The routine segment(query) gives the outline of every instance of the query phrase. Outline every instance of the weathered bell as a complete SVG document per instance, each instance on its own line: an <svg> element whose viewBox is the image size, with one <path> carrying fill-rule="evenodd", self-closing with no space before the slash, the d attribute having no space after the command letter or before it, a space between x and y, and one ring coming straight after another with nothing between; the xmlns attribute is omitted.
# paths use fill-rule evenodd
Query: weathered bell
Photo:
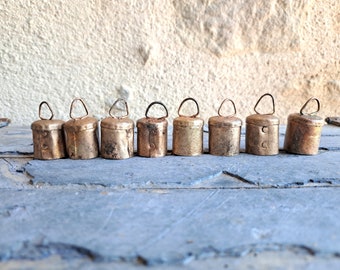
<svg viewBox="0 0 340 270"><path fill-rule="evenodd" d="M167 153L167 131L168 123L166 119L168 117L168 113L167 109L163 103L155 101L150 104L146 110L145 117L137 121L137 155L145 157L164 157ZM158 104L164 107L166 115L158 118L148 116L149 109L156 104Z"/></svg>
<svg viewBox="0 0 340 270"><path fill-rule="evenodd" d="M72 101L70 108L70 116L71 120L67 121L64 125L65 140L66 144L66 148L68 155L71 159L89 159L93 158L98 157L98 139L97 132L98 122L96 118L88 116L88 111L86 105L82 99L77 98ZM72 113L74 105L76 101L80 101L84 108L86 113L83 117L73 117Z"/></svg>
<svg viewBox="0 0 340 270"><path fill-rule="evenodd" d="M320 117L315 114L320 110L320 101L316 98L312 97L304 104L299 113L290 114L288 117L287 127L285 136L284 147L285 150L290 153L306 155L314 155L318 153L319 146L322 128L324 120ZM314 100L317 104L317 111L310 113L305 113L304 110L309 102Z"/></svg>
<svg viewBox="0 0 340 270"><path fill-rule="evenodd" d="M60 120L53 120L54 115L52 110L49 104L45 100L39 104L39 116L40 120L38 120L32 123L31 126L33 138L34 154L34 158L43 160L56 159L64 158L66 156L64 136L63 131L63 127L64 121ZM51 113L50 118L44 118L41 113L43 104L47 106Z"/></svg>
<svg viewBox="0 0 340 270"><path fill-rule="evenodd" d="M197 117L199 114L199 108L198 104L196 100L192 98L187 98L182 101L179 107L178 112L179 117L175 118L173 122L173 154L183 156L195 156L203 154L203 127L204 123L203 119ZM196 104L197 112L190 116L185 116L180 113L181 108L184 103L190 100Z"/></svg>
<svg viewBox="0 0 340 270"><path fill-rule="evenodd" d="M218 110L218 116L210 117L208 122L209 128L209 153L213 155L224 156L231 156L238 155L240 151L240 139L242 122L240 118L235 117L236 113L236 109L235 105L233 101L229 99L225 99L221 104ZM234 113L226 116L221 115L221 109L223 105L227 101L232 103L234 109Z"/></svg>
<svg viewBox="0 0 340 270"><path fill-rule="evenodd" d="M279 118L273 115L275 112L275 106L274 99L272 95L267 93L260 97L256 104L254 108L255 114L251 115L246 118L246 152L250 154L259 155L277 155L279 152ZM256 109L261 99L266 96L270 96L272 100L273 108L271 113L265 114L260 114Z"/></svg>
<svg viewBox="0 0 340 270"><path fill-rule="evenodd" d="M110 117L105 118L101 122L101 157L109 159L125 159L129 158L133 156L134 146L134 122L128 117L129 113L127 102L123 99L117 99L110 108L109 113ZM118 102L124 102L125 106L126 114L122 116L117 116L113 114L113 110Z"/></svg>

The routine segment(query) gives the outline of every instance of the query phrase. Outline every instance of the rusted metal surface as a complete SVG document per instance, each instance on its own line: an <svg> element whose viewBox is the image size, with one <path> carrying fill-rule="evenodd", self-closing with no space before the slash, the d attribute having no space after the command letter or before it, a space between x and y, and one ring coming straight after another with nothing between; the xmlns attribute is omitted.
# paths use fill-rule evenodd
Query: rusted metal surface
<svg viewBox="0 0 340 270"><path fill-rule="evenodd" d="M197 117L199 114L199 108L198 104L196 100L192 98L187 98L182 101L179 107L178 112L179 117L175 118L173 122L173 154L183 156L195 156L203 154L203 126L204 122L202 118ZM196 114L189 116L185 116L180 113L181 108L184 103L189 100L193 101L196 105L197 110Z"/></svg>
<svg viewBox="0 0 340 270"><path fill-rule="evenodd" d="M287 128L285 136L284 147L285 150L290 153L308 155L313 155L318 154L319 146L321 135L322 128L324 121L320 116L314 115L320 110L320 104L318 99L314 98L310 98L304 105L301 109L300 113L290 114L288 117ZM312 101L316 101L317 105L317 111L310 113L305 113L304 110L308 103Z"/></svg>
<svg viewBox="0 0 340 270"><path fill-rule="evenodd" d="M0 118L0 128L7 126L10 124L11 120L7 118Z"/></svg>
<svg viewBox="0 0 340 270"><path fill-rule="evenodd" d="M70 111L70 116L72 119L68 121L64 124L64 129L66 148L68 155L71 159L89 159L97 157L99 153L97 129L98 124L96 118L90 117L88 115L88 111L84 102L82 99L77 98L73 100L71 104ZM72 116L72 111L75 101L80 101L84 107L86 113L84 116L76 118Z"/></svg>
<svg viewBox="0 0 340 270"><path fill-rule="evenodd" d="M109 111L110 117L105 118L101 122L101 157L109 159L124 159L129 158L133 156L134 142L134 122L128 117L129 113L127 102L123 99L117 99L113 104ZM123 102L126 110L126 114L122 116L117 116L112 113L113 109L118 102Z"/></svg>
<svg viewBox="0 0 340 270"><path fill-rule="evenodd" d="M39 104L39 116L40 120L38 120L32 123L31 126L33 138L34 158L39 159L46 160L63 158L66 156L65 143L63 131L63 127L64 121L60 120L53 120L54 115L52 110L49 104L45 100ZM42 115L42 107L43 105L47 106L50 111L51 115L49 118L44 118Z"/></svg>
<svg viewBox="0 0 340 270"><path fill-rule="evenodd" d="M340 126L340 117L327 117L325 120L328 124L333 125Z"/></svg>
<svg viewBox="0 0 340 270"><path fill-rule="evenodd" d="M235 105L233 101L229 99L225 99L221 104L218 111L218 116L214 116L209 118L209 153L213 155L224 156L231 156L238 155L240 151L240 140L242 120L234 116L236 113L236 109ZM234 109L234 113L230 115L225 116L221 115L221 110L222 106L226 101L230 101L232 104Z"/></svg>
<svg viewBox="0 0 340 270"><path fill-rule="evenodd" d="M246 152L250 154L259 155L277 155L279 152L279 118L273 115L275 112L275 106L274 99L272 95L267 93L260 97L256 104L254 108L255 114L251 115L246 118ZM257 107L262 98L266 96L270 96L272 100L273 107L271 112L267 114L261 114L257 111Z"/></svg>
<svg viewBox="0 0 340 270"><path fill-rule="evenodd" d="M137 121L137 153L139 156L155 158L158 157L164 157L167 153L167 135L168 123L166 119L168 117L168 113L167 109L163 103L155 101L151 103L146 110L145 117ZM164 107L166 115L158 118L148 116L149 109L156 104L158 104Z"/></svg>

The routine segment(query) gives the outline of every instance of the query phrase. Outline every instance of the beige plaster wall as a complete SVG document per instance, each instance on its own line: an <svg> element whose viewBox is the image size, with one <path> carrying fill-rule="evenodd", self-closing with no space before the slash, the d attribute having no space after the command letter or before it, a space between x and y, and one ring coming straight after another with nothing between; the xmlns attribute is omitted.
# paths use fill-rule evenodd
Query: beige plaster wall
<svg viewBox="0 0 340 270"><path fill-rule="evenodd" d="M38 118L38 105L43 100L47 100L54 109L56 117L67 120L71 101L76 97L84 98L90 112L99 118L107 116L109 107L116 98L122 97L128 100L132 120L136 120L144 116L146 107L153 101L160 100L169 108L170 120L177 116L177 108L183 99L190 96L196 98L200 106L200 116L206 120L216 114L221 101L227 97L235 101L239 116L244 120L246 116L253 113L253 106L262 94L270 92L276 99L276 113L284 124L289 113L298 112L305 101L311 96L319 97L322 106L320 116L340 116L340 2L336 0L129 0L1 0L0 5L0 117L10 117L14 124L29 124ZM270 105L265 101L262 105L262 111L270 111Z"/></svg>

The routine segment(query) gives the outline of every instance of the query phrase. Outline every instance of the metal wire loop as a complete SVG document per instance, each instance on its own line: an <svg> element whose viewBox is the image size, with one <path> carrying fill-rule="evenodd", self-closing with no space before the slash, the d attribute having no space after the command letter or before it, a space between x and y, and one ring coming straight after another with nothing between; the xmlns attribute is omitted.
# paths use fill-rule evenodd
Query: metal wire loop
<svg viewBox="0 0 340 270"><path fill-rule="evenodd" d="M266 96L270 96L272 100L272 106L273 104L272 111L271 113L267 113L266 115L271 115L275 113L275 104L274 99L272 95L268 93L267 93L263 95L262 95L257 102L254 107L254 111L258 114L262 114L260 113L256 110L256 109L258 105L262 99L262 98Z"/></svg>
<svg viewBox="0 0 340 270"><path fill-rule="evenodd" d="M314 115L319 112L320 108L320 103L318 99L314 97L311 97L311 98L307 100L305 104L304 104L300 110L300 115ZM317 110L313 112L309 113L304 113L303 111L307 106L309 102L313 101L314 100L315 100L317 104Z"/></svg>
<svg viewBox="0 0 340 270"><path fill-rule="evenodd" d="M236 109L235 103L230 99L227 98L223 100L218 110L218 115L224 117L230 117L236 115L237 112ZM220 112L222 108L223 104L227 101L228 101L232 103L234 109L234 113L226 116L221 115L221 112Z"/></svg>
<svg viewBox="0 0 340 270"><path fill-rule="evenodd" d="M42 101L39 106L39 118L42 120L52 120L54 116L54 114L48 102L44 101ZM50 111L51 115L50 118L46 118L42 117L41 110L42 112L42 106L45 104L47 106Z"/></svg>
<svg viewBox="0 0 340 270"><path fill-rule="evenodd" d="M121 119L128 117L129 113L128 105L125 99L119 98L112 104L112 105L109 111L109 115L114 118ZM124 102L126 114L121 116L115 116L112 111L116 106L118 102Z"/></svg>
<svg viewBox="0 0 340 270"><path fill-rule="evenodd" d="M70 118L76 120L84 118L87 116L88 116L88 110L84 102L81 98L75 98L72 102L70 107L70 111L69 114ZM74 105L76 101L80 101L82 104L85 110L85 113L87 113L83 116L79 117L73 117L72 115L72 111L74 107Z"/></svg>
<svg viewBox="0 0 340 270"><path fill-rule="evenodd" d="M146 110L145 115L146 118L151 118L148 115L149 110L153 105L158 104L162 106L165 110L166 114L165 116L159 117L156 119L163 119L168 117L168 111L166 107L163 103L158 101L153 101L155 102L150 103Z"/></svg>
<svg viewBox="0 0 340 270"><path fill-rule="evenodd" d="M199 106L197 102L194 98L189 97L189 98L184 99L181 103L178 110L178 115L181 117L186 115L184 115L180 114L180 112L182 105L186 102L190 100L194 102L196 104L197 112L197 113L190 116L188 116L186 117L194 118L199 115Z"/></svg>

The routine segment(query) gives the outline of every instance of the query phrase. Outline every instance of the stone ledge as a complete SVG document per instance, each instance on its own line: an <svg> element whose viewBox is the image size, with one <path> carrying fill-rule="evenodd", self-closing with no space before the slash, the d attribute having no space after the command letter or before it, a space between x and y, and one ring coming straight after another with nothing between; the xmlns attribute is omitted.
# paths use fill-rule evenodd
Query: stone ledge
<svg viewBox="0 0 340 270"><path fill-rule="evenodd" d="M276 156L257 156L246 154L230 157L223 157L208 155L204 155L193 157L167 156L162 158L149 158L135 157L124 160L107 160L100 158L89 160L77 160L65 159L46 161L32 160L26 166L26 172L32 177L31 181L35 185L39 184L58 185L93 185L116 188L238 188L242 187L255 188L266 188L273 187L277 188L310 186L340 186L340 174L338 167L340 154L337 152L325 151L315 156L303 156L281 153Z"/></svg>
<svg viewBox="0 0 340 270"><path fill-rule="evenodd" d="M112 192L52 190L45 189L25 191L0 191L3 203L0 207L0 261L20 259L40 260L53 254L63 256L65 250L69 250L75 259L90 256L94 262L135 262L142 259L145 265L172 265L181 264L191 260L224 257L242 257L251 252L260 253L267 251L280 252L289 250L296 255L307 254L312 257L319 258L327 257L336 259L340 250L338 207L340 200L337 189L274 189L250 190L246 189L232 190L210 190L116 191Z"/></svg>

